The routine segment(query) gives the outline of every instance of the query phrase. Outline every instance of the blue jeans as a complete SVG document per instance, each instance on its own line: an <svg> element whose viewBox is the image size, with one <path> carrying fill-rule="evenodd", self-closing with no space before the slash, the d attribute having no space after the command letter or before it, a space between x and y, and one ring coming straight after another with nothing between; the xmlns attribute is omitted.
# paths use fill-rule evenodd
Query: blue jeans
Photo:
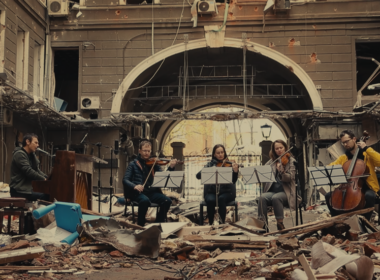
<svg viewBox="0 0 380 280"><path fill-rule="evenodd" d="M218 196L218 203L219 211L218 211L223 224L225 222L226 214L226 207L227 203L228 203L235 200L235 198L232 193L223 193ZM212 225L214 221L216 202L216 194L210 193L209 193L205 195L205 201L207 205L207 213L209 221L209 225Z"/></svg>
<svg viewBox="0 0 380 280"><path fill-rule="evenodd" d="M119 204L124 206L125 204L126 206L126 202L125 197L121 197L117 198L117 203L119 203Z"/></svg>
<svg viewBox="0 0 380 280"><path fill-rule="evenodd" d="M170 208L172 202L170 198L169 198L163 194L158 192L152 192L145 194L141 193L137 196L133 198L133 202L134 201L138 202L138 225L143 226L145 225L145 217L149 207L150 207L151 203L155 203L159 205L159 210L156 217L156 221L157 223L164 222L168 211Z"/></svg>

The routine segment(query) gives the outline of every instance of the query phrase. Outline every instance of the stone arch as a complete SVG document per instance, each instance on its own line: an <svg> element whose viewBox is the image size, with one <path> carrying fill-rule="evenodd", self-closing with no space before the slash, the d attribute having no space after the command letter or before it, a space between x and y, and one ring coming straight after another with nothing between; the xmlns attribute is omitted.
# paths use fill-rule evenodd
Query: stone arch
<svg viewBox="0 0 380 280"><path fill-rule="evenodd" d="M207 48L206 39L190 40L185 46L185 43L176 44L157 53L147 58L132 69L122 82L117 91L112 104L111 114L116 114L121 113L122 102L128 90L132 84L145 70L166 58L183 52L186 50L191 50L203 48ZM300 81L306 89L310 98L314 110L322 110L323 108L322 100L312 80L306 72L295 62L285 55L278 52L268 47L252 42L247 42L247 50L258 53L281 64L289 69ZM242 48L244 43L239 39L229 38L225 38L223 47L238 48Z"/></svg>
<svg viewBox="0 0 380 280"><path fill-rule="evenodd" d="M162 123L156 137L159 141L159 145L161 151L170 133L181 121L177 121L167 120L166 121ZM294 136L291 127L282 119L271 119L271 120L280 130L286 137ZM209 105L205 105L200 107L193 110L191 111L197 112L208 109L217 108L220 106L216 104L211 104ZM243 105L235 104L231 105L236 108L239 108L244 109ZM253 109L248 107L247 109L253 111L257 111Z"/></svg>

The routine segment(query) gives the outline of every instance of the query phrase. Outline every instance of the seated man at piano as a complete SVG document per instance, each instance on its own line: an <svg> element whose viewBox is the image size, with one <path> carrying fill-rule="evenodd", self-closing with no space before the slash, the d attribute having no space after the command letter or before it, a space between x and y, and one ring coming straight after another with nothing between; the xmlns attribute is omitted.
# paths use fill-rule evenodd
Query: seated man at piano
<svg viewBox="0 0 380 280"><path fill-rule="evenodd" d="M10 191L11 197L20 197L25 198L29 201L35 201L38 199L49 201L49 195L43 193L33 192L32 181L37 180L46 180L47 176L38 168L40 163L35 154L35 152L39 145L38 136L34 134L26 134L23 138L22 147L16 147L14 151L11 166L11 172Z"/></svg>
<svg viewBox="0 0 380 280"><path fill-rule="evenodd" d="M161 172L161 168L158 164L148 165L147 162L151 157L152 147L150 142L143 140L139 146L139 154L137 158L129 164L126 171L123 179L124 193L125 198L138 203L138 225L143 226L145 225L145 217L148 209L153 202L160 205L155 222L164 222L168 211L171 205L171 199L163 194L160 188L150 187L152 186L155 172ZM170 165L167 171L174 171L177 160L174 159L170 161Z"/></svg>
<svg viewBox="0 0 380 280"><path fill-rule="evenodd" d="M379 185L376 174L375 169L376 166L380 166L380 154L372 148L367 146L365 142L361 141L357 142L357 139L354 134L351 130L345 130L340 133L340 140L345 150L345 154L341 155L337 160L328 165L342 165L349 160L353 159L355 153L359 148L357 158L363 160L366 166L367 171L370 175L366 178L362 187L362 191L364 194L365 200L365 204L364 209L374 207L376 198L376 194L379 190ZM325 196L326 203L329 209L332 217L343 213L336 210L332 207L332 192L328 192ZM367 220L370 220L372 213L372 211L363 215Z"/></svg>

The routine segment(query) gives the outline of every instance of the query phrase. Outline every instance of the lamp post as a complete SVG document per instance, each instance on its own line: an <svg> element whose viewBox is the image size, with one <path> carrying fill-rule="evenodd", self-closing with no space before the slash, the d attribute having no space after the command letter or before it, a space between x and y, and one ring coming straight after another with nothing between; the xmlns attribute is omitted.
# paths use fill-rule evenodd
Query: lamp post
<svg viewBox="0 0 380 280"><path fill-rule="evenodd" d="M271 130L272 126L267 124L263 125L260 127L262 132L262 134L265 139L265 141L267 141L271 134Z"/></svg>
<svg viewBox="0 0 380 280"><path fill-rule="evenodd" d="M262 133L262 135L265 140L261 141L259 144L262 149L261 156L261 164L264 165L269 159L269 154L272 142L273 141L268 140L271 134L271 130L272 126L267 124L260 126Z"/></svg>

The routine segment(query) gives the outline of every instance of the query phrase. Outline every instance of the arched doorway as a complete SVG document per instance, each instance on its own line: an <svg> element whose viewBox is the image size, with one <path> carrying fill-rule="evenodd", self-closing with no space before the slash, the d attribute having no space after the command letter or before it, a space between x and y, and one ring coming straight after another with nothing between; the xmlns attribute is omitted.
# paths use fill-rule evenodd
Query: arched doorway
<svg viewBox="0 0 380 280"><path fill-rule="evenodd" d="M171 127L171 130L162 141L163 143L162 153L166 156L174 156L171 144L180 142L184 144L183 153L184 168L182 169L185 173L184 187L183 191L185 196L188 201L194 201L201 200L203 196L203 186L200 180L196 179L196 174L211 160L212 156L213 146L217 144L222 144L226 149L228 155L228 159L235 161L245 167L253 166L257 166L269 160L269 152L266 148L263 150L262 142L270 146L271 142L278 139L287 141L287 137L283 129L274 122L268 119L237 119L217 121L207 120L191 121L193 120L185 120L177 122ZM236 183L236 194L239 199L255 199L260 193L260 189L258 184L245 184L241 178ZM228 108L213 108L205 110L201 110L202 114L208 111L219 112L236 112L241 109L236 107ZM267 139L262 136L262 126L269 125L270 129Z"/></svg>

